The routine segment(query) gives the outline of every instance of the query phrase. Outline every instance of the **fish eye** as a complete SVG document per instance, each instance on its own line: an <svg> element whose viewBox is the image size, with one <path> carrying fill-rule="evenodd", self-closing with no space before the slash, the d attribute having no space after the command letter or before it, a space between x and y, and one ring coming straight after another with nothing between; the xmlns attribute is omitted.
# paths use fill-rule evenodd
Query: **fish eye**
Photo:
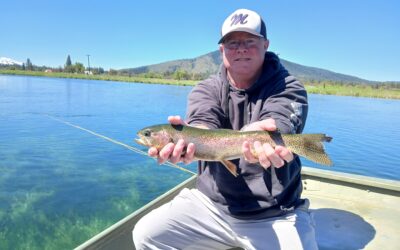
<svg viewBox="0 0 400 250"><path fill-rule="evenodd" d="M145 130L143 134L145 137L150 137L151 135L151 131L149 130Z"/></svg>

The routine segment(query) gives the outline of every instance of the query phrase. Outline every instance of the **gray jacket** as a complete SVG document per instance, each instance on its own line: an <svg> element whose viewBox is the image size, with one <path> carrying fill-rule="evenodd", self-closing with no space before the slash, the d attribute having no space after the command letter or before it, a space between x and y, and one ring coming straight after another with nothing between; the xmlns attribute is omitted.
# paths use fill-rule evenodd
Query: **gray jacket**
<svg viewBox="0 0 400 250"><path fill-rule="evenodd" d="M281 133L301 133L304 127L308 111L307 95L303 85L286 71L274 53L266 52L263 67L263 71L258 81L249 88L244 90L233 87L228 83L225 66L221 65L219 73L200 83L194 87L189 96L187 114L188 123L193 125L200 124L205 125L210 128L227 128L238 130L250 123L268 118L274 118ZM281 168L270 168L265 170L258 164L250 164L241 158L233 161L238 167L239 176L235 178L218 162L204 162L197 183L197 188L220 206L225 211L236 218L251 219L265 218L278 215L302 203L300 197L302 188L300 172L301 168L301 161L296 155L293 161Z"/></svg>

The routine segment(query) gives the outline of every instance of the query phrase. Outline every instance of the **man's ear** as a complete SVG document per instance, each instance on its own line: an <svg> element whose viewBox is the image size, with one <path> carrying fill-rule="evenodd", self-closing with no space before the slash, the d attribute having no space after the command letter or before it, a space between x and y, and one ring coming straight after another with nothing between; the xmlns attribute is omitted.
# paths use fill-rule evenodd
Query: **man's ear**
<svg viewBox="0 0 400 250"><path fill-rule="evenodd" d="M223 45L221 44L219 44L219 50L222 55L223 52Z"/></svg>
<svg viewBox="0 0 400 250"><path fill-rule="evenodd" d="M269 46L269 40L267 39L265 39L264 46L265 51L267 51L267 50Z"/></svg>

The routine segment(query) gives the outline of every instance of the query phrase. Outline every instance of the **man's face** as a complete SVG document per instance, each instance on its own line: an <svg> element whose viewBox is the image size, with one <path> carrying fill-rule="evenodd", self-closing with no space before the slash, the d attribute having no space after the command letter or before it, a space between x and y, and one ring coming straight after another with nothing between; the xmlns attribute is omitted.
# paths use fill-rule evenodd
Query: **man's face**
<svg viewBox="0 0 400 250"><path fill-rule="evenodd" d="M261 71L264 60L265 55L265 51L267 50L269 43L268 39L264 39L246 32L233 32L227 36L224 41L220 46L220 51L222 54L224 64L231 76L240 75L245 75L248 77L252 78Z"/></svg>

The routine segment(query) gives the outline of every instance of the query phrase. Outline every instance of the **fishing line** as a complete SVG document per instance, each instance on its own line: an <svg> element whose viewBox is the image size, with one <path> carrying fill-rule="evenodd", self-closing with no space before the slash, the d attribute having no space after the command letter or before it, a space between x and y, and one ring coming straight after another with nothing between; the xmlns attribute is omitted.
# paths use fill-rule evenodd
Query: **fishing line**
<svg viewBox="0 0 400 250"><path fill-rule="evenodd" d="M74 124L48 114L42 114L54 120L62 123L80 130L84 131L93 135L96 136L113 143L124 147L132 151L143 155L148 156L149 155L145 152L136 148L123 143L109 137L100 134L93 131ZM196 175L196 173L192 171L185 168L179 166L168 161L162 164L171 167L176 168L185 172L189 173L193 175Z"/></svg>

